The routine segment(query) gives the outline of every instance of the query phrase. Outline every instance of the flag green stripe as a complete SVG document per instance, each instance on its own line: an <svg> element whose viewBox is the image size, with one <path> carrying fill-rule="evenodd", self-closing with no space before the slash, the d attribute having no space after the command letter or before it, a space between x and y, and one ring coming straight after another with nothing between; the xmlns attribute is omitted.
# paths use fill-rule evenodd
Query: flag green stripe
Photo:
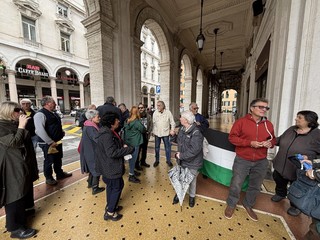
<svg viewBox="0 0 320 240"><path fill-rule="evenodd" d="M209 161L205 160L204 161L202 169L200 169L200 172L204 175L212 179L217 182L222 184L226 186L230 186L231 181L232 177L232 170L225 168L224 168ZM247 189L248 185L248 177L247 177L243 184L242 189L244 191Z"/></svg>

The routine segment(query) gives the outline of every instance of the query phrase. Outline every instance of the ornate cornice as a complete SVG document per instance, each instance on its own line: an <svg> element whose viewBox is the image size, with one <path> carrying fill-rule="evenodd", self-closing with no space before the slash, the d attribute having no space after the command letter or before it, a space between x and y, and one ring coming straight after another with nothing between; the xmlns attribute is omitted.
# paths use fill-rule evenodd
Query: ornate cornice
<svg viewBox="0 0 320 240"><path fill-rule="evenodd" d="M13 0L13 3L17 6L19 11L24 15L33 19L38 19L42 14L42 13L39 9L39 4L36 3L30 0Z"/></svg>

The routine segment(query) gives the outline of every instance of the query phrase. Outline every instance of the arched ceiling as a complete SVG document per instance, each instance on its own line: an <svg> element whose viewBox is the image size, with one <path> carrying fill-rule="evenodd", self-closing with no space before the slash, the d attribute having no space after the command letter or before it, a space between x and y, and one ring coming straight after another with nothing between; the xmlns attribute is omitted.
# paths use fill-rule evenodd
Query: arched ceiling
<svg viewBox="0 0 320 240"><path fill-rule="evenodd" d="M204 48L200 55L195 42L200 30L200 0L145 0L148 4L159 12L165 21L169 29L177 34L184 46L188 48L191 52L206 69L210 69L213 65L214 61L214 36L213 29L219 28L217 40L217 66L220 67L220 52L224 51L222 69L225 70L238 70L245 65L245 55L246 49L249 45L253 27L252 26L253 17L252 8L252 0L204 0L203 7L203 32L205 39Z"/></svg>

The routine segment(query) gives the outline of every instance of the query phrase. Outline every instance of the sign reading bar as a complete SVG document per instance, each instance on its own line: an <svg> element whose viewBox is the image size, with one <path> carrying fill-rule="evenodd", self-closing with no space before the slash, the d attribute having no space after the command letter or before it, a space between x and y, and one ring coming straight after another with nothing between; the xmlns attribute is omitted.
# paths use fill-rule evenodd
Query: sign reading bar
<svg viewBox="0 0 320 240"><path fill-rule="evenodd" d="M31 65L26 65L26 68L19 67L17 70L19 73L23 73L33 75L47 77L49 77L49 73L39 71L41 70L39 66Z"/></svg>

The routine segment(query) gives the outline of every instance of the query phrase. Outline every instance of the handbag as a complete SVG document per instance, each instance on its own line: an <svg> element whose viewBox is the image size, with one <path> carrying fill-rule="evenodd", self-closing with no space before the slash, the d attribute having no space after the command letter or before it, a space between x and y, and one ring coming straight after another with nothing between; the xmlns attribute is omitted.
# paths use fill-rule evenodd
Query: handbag
<svg viewBox="0 0 320 240"><path fill-rule="evenodd" d="M288 190L288 199L299 209L304 213L309 216L320 220L320 183L315 180L311 179L305 175L305 171L301 170L297 170L297 180L292 183Z"/></svg>

